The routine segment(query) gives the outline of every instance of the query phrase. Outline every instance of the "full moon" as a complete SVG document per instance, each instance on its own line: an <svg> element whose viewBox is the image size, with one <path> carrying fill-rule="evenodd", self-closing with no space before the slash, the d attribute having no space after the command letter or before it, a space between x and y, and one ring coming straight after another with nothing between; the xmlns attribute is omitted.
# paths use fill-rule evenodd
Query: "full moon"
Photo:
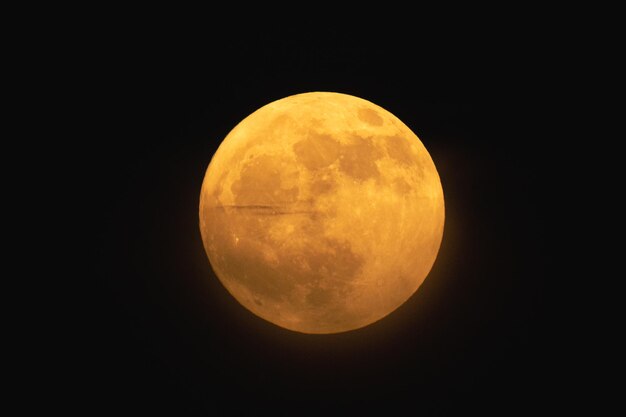
<svg viewBox="0 0 626 417"><path fill-rule="evenodd" d="M267 104L246 117L224 139L209 164L201 189L199 214L201 235L211 266L224 287L248 310L271 323L297 332L317 334L345 332L368 325L390 314L412 296L423 282L434 264L442 240L445 210L442 186L433 160L419 138L393 114L372 102L350 95L327 92L311 92L287 97Z"/></svg>

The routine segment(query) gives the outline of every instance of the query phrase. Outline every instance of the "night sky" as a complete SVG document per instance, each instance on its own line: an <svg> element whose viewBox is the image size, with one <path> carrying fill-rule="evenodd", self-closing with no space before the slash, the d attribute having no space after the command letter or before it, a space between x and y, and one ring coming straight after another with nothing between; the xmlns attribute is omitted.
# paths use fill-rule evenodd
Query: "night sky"
<svg viewBox="0 0 626 417"><path fill-rule="evenodd" d="M176 415L303 415L356 415L367 412L443 415L463 410L532 410L550 395L549 379L544 374L546 362L546 273L545 221L542 215L544 151L553 145L540 128L547 116L545 101L535 86L544 77L543 56L512 31L496 42L492 36L459 36L448 38L388 23L383 37L370 26L360 36L337 25L302 24L288 28L267 27L225 34L217 30L185 30L176 36L139 33L112 41L104 36L93 44L106 58L93 63L98 69L90 94L99 98L97 138L83 146L92 168L84 180L97 191L90 202L96 220L94 265L84 279L92 283L87 313L78 401L88 410L127 411ZM396 115L419 136L437 165L446 201L446 221L441 251L429 276L412 298L385 319L359 330L335 335L307 335L284 330L251 314L229 295L213 273L203 248L198 225L199 192L205 171L220 142L239 121L264 104L292 94L312 91L332 91L350 94L372 101Z"/></svg>

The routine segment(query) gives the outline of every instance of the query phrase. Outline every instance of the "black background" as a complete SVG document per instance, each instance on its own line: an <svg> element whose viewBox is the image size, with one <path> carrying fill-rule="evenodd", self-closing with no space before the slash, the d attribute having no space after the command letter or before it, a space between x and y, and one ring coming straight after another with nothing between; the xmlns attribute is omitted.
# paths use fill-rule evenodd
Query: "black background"
<svg viewBox="0 0 626 417"><path fill-rule="evenodd" d="M551 397L546 290L548 278L544 213L546 155L556 145L543 126L549 114L551 72L549 47L528 40L523 29L500 26L449 35L446 25L434 32L404 21L365 25L321 24L313 19L288 26L232 24L230 30L181 25L161 32L140 28L115 37L113 28L89 42L90 57L84 64L92 73L84 93L99 104L92 109L94 121L83 149L89 161L90 212L97 223L94 261L85 279L89 281L84 328L88 329L81 338L77 401L87 410L162 412L170 415L203 414L351 415L363 412L449 414L462 410L510 412L531 410ZM199 191L210 158L232 127L251 112L276 99L306 91L335 91L363 97L394 113L418 135L430 153L441 176L446 202L446 223L441 250L430 276L411 299L383 320L359 330L335 335L304 335L279 328L249 313L222 287L212 271L202 245L198 224Z"/></svg>

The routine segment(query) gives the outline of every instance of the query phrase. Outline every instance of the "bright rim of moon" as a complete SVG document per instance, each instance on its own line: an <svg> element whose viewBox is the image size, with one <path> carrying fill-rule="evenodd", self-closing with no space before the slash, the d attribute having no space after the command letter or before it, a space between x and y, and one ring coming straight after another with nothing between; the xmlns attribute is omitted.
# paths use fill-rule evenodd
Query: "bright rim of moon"
<svg viewBox="0 0 626 417"><path fill-rule="evenodd" d="M200 228L205 249L213 269L224 286L243 306L258 316L281 327L304 333L337 333L360 328L383 318L404 303L421 285L433 265L441 243L444 224L444 201L441 183L435 166L427 150L415 134L393 114L367 100L344 94L325 92L312 92L287 97L263 106L240 122L225 138L210 162L203 182L200 199Z"/></svg>

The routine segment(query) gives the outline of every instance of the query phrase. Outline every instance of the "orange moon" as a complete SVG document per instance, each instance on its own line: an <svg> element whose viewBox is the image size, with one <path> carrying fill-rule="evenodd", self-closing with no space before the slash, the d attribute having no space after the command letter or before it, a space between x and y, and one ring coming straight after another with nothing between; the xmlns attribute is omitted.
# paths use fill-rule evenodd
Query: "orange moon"
<svg viewBox="0 0 626 417"><path fill-rule="evenodd" d="M414 294L432 268L442 240L445 212L442 186L434 163L421 141L402 121L381 107L359 97L329 92L312 92L287 97L267 104L246 117L224 139L209 164L201 189L199 214L201 235L211 266L224 287L246 308L263 319L293 331L318 334L345 332L368 325L390 314Z"/></svg>

